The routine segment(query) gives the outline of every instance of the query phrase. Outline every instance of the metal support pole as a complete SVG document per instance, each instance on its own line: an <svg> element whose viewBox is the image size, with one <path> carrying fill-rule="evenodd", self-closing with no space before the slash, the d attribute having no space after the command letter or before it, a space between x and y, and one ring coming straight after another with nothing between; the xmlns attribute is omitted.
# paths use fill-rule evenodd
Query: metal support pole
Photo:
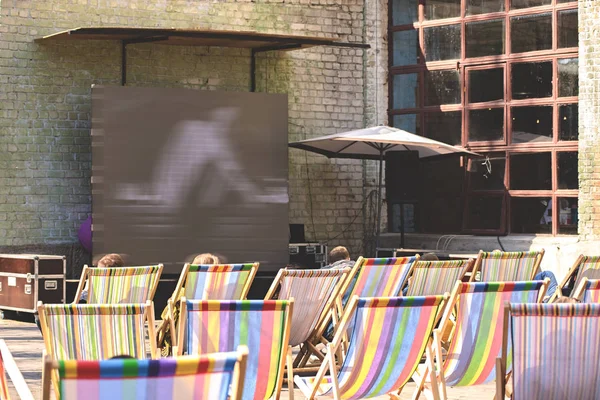
<svg viewBox="0 0 600 400"><path fill-rule="evenodd" d="M126 82L127 74L126 68L127 70L127 62L126 64L127 54L126 48L127 44L124 42L126 41L121 41L121 54L122 58L121 71L121 86L125 86Z"/></svg>
<svg viewBox="0 0 600 400"><path fill-rule="evenodd" d="M382 168L383 164L383 156L384 158L383 150L380 150L379 169L378 197L377 204L377 214L376 236L376 240L375 253L379 247L380 235L381 216L382 198L382 178L383 172Z"/></svg>
<svg viewBox="0 0 600 400"><path fill-rule="evenodd" d="M250 71L250 92L255 92L256 90L256 53L255 49L251 50Z"/></svg>

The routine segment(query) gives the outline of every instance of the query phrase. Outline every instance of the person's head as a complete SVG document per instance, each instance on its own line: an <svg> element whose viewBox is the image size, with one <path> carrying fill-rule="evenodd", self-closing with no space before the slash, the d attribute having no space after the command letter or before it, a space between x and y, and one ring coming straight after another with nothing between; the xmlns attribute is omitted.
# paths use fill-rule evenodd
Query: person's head
<svg viewBox="0 0 600 400"><path fill-rule="evenodd" d="M559 297L554 303L573 304L581 303L579 302L581 301L575 298L563 296L564 297Z"/></svg>
<svg viewBox="0 0 600 400"><path fill-rule="evenodd" d="M109 360L120 359L136 359L136 358L129 355L116 355L118 356L114 356L108 359L111 359Z"/></svg>
<svg viewBox="0 0 600 400"><path fill-rule="evenodd" d="M113 253L103 256L97 263L97 267L102 268L114 268L123 267L124 265L124 260L119 254Z"/></svg>
<svg viewBox="0 0 600 400"><path fill-rule="evenodd" d="M220 259L216 255L209 253L203 253L196 256L191 264L198 265L214 264L218 264L220 263Z"/></svg>
<svg viewBox="0 0 600 400"><path fill-rule="evenodd" d="M343 260L350 260L350 256L348 250L343 246L337 246L330 251L328 256L329 258L329 263L333 264L334 263Z"/></svg>
<svg viewBox="0 0 600 400"><path fill-rule="evenodd" d="M419 260L422 261L439 261L439 258L433 253L426 253L422 255Z"/></svg>

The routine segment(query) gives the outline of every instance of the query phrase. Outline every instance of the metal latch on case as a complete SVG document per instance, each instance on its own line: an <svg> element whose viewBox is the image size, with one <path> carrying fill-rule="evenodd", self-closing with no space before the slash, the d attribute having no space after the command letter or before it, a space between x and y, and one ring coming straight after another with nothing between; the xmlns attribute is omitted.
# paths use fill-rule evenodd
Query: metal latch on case
<svg viewBox="0 0 600 400"><path fill-rule="evenodd" d="M55 280L44 281L44 289L47 290L56 290L57 288L57 281Z"/></svg>
<svg viewBox="0 0 600 400"><path fill-rule="evenodd" d="M26 281L27 283L31 283L32 279L32 277L30 273L27 273L26 277Z"/></svg>

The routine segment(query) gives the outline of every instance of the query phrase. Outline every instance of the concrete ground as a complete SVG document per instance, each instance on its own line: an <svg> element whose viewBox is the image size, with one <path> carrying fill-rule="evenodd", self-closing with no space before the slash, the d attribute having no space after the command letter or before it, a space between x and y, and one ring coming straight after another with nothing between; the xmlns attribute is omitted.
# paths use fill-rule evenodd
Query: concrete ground
<svg viewBox="0 0 600 400"><path fill-rule="evenodd" d="M43 341L40 333L35 324L31 323L11 320L0 320L0 338L5 340L35 399L41 399L41 381L42 367L41 356L43 348ZM448 400L492 400L495 392L495 383L475 387L459 388L448 388ZM410 399L416 386L411 382L404 389L399 399ZM304 399L303 394L296 388L293 395L297 399ZM290 399L288 389L284 388L282 394L282 400ZM11 399L19 399L11 386ZM381 396L376 399L388 399L388 396Z"/></svg>

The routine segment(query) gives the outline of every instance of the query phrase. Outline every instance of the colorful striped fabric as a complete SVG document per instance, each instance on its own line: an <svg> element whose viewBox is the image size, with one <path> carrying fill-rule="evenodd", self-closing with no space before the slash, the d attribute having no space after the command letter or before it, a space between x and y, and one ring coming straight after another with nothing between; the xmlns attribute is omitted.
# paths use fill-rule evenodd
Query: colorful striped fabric
<svg viewBox="0 0 600 400"><path fill-rule="evenodd" d="M376 297L391 297L398 296L407 279L412 266L416 259L415 257L403 257L399 258L365 258L360 266L360 270L355 284L349 298L356 296L363 298Z"/></svg>
<svg viewBox="0 0 600 400"><path fill-rule="evenodd" d="M510 304L511 335L513 346L512 350L513 368L513 400L525 399L562 400L567 399L590 400L600 399L600 304Z"/></svg>
<svg viewBox="0 0 600 400"><path fill-rule="evenodd" d="M145 339L145 325L147 304L101 305L69 304L67 305L44 305L44 313L42 317L48 330L47 341L51 347L47 350L53 359L66 360L101 360L120 355L127 355L141 359L146 358Z"/></svg>
<svg viewBox="0 0 600 400"><path fill-rule="evenodd" d="M593 280L586 280L582 298L583 303L600 303L600 280L595 279Z"/></svg>
<svg viewBox="0 0 600 400"><path fill-rule="evenodd" d="M291 321L289 344L293 346L300 345L309 339L313 333L321 315L339 281L346 271L342 269L328 269L324 270L289 270L285 271L281 278L281 285L279 293L279 300L286 300L294 298L294 309Z"/></svg>
<svg viewBox="0 0 600 400"><path fill-rule="evenodd" d="M180 344L192 355L235 350L240 345L247 345L249 349L245 381L242 399L267 399L272 396L278 383L283 376L283 353L287 351L288 344L285 329L289 311L290 303L284 300L267 300L213 301L191 300L186 302L185 319L181 318L181 323L185 323L186 343Z"/></svg>
<svg viewBox="0 0 600 400"><path fill-rule="evenodd" d="M501 356L502 346L504 310L505 302L522 303L537 303L539 291L544 285L544 281L525 281L518 282L459 283L456 324L455 330L444 366L444 374L446 383L451 386L468 386L486 383L495 379L496 375L495 366L497 357ZM510 359L505 370L510 371Z"/></svg>
<svg viewBox="0 0 600 400"><path fill-rule="evenodd" d="M146 266L142 267L99 268L88 268L88 304L119 304L144 303L149 300L153 300L153 296L159 281L162 270L162 266Z"/></svg>
<svg viewBox="0 0 600 400"><path fill-rule="evenodd" d="M8 381L7 383L6 373L2 356L2 352L0 352L0 400L10 400L10 396L8 392Z"/></svg>
<svg viewBox="0 0 600 400"><path fill-rule="evenodd" d="M355 311L348 321L354 325L347 354L337 377L341 399L359 399L378 396L401 389L411 378L421 360L430 339L436 317L444 298L443 296L420 297L368 298L358 299ZM303 392L308 397L315 383L315 377L308 378L296 376L295 381ZM332 395L331 378L325 378L320 385L317 395Z"/></svg>
<svg viewBox="0 0 600 400"><path fill-rule="evenodd" d="M241 299L244 295L243 291L249 278L253 277L252 272L256 264L230 264L228 265L190 265L185 280L185 286L184 295L187 299L218 300L234 300Z"/></svg>
<svg viewBox="0 0 600 400"><path fill-rule="evenodd" d="M481 263L479 269L481 275L479 280L482 282L527 281L533 279L539 263L538 261L544 252L503 252L495 251L493 252L480 252Z"/></svg>
<svg viewBox="0 0 600 400"><path fill-rule="evenodd" d="M440 295L451 292L457 281L462 280L472 263L468 260L450 260L448 261L417 261L414 266L412 276L409 280L407 292L406 296L417 296Z"/></svg>
<svg viewBox="0 0 600 400"><path fill-rule="evenodd" d="M577 277L572 288L577 288L582 278L586 277L589 279L600 279L600 271L591 271L594 270L600 270L600 256L583 256L578 268Z"/></svg>
<svg viewBox="0 0 600 400"><path fill-rule="evenodd" d="M61 400L140 400L153 399L170 400L202 399L211 400L227 400L238 356L237 352L211 354L200 356L190 356L153 360L119 359L100 361L58 361Z"/></svg>

